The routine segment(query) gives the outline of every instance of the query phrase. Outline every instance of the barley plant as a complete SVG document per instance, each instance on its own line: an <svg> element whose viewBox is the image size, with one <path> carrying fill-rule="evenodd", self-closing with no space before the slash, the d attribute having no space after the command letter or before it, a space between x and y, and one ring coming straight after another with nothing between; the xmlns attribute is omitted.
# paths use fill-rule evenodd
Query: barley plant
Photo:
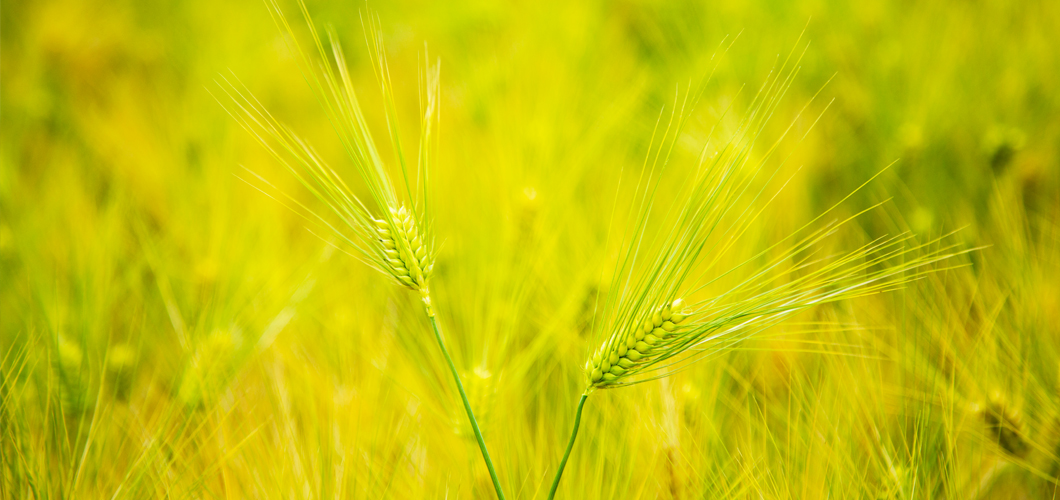
<svg viewBox="0 0 1060 500"><path fill-rule="evenodd" d="M730 137L713 147L711 133L680 191L660 190L657 178L669 165L668 154L682 126L683 115L673 112L662 130L657 149L648 158L650 166L634 206L634 227L621 239L625 245L618 257L606 296L595 304L592 329L594 346L584 365L585 389L577 405L573 431L548 495L554 497L576 438L583 408L589 395L597 389L617 388L667 377L694 362L719 355L808 308L897 289L937 269L937 265L966 252L944 238L918 243L910 234L878 237L851 251L831 253L822 243L860 214L813 228L812 224L829 215L830 210L753 256L727 269L718 269L718 264L762 214L759 204L777 196L754 186L757 176L774 177L777 170L766 167L774 147L754 161L751 156L766 124L797 73L798 60L783 63L764 84ZM680 110L695 106L697 98L693 94L680 103ZM712 286L731 275L740 275L730 285ZM653 219L653 210L662 208L666 215Z"/></svg>
<svg viewBox="0 0 1060 500"><path fill-rule="evenodd" d="M349 2L310 0L136 2L131 0L0 0L0 499L260 498L265 499L405 498L896 499L1060 499L1060 92L1060 3L1054 1L820 2L721 1Z"/></svg>
<svg viewBox="0 0 1060 500"><path fill-rule="evenodd" d="M354 255L391 278L398 284L418 293L438 344L452 374L498 497L505 498L496 472L456 367L445 345L431 299L429 280L434 269L436 252L429 200L428 182L438 126L439 63L428 63L421 77L421 118L418 154L413 173L402 147L391 81L378 19L368 13L364 30L371 51L372 66L380 86L389 135L403 183L398 189L390 182L388 166L377 149L363 114L349 74L345 56L335 34L329 32L330 48L326 49L304 3L299 4L321 61L310 59L299 43L286 17L276 3L271 4L272 14L284 31L290 50L297 55L301 70L314 89L338 135L349 160L355 167L368 190L370 202L366 205L315 151L312 146L274 118L247 90L226 79L223 86L226 97L233 101L231 114L329 210L338 222L333 222L288 195L284 198L308 219L322 227Z"/></svg>

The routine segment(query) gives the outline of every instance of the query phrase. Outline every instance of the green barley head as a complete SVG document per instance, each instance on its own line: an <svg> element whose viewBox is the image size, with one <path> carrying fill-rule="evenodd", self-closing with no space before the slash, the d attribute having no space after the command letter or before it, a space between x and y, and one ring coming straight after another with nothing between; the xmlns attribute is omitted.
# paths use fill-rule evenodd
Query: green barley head
<svg viewBox="0 0 1060 500"><path fill-rule="evenodd" d="M223 78L220 84L230 104L222 103L242 126L252 133L281 164L331 212L332 217L325 217L285 194L280 195L285 203L317 226L336 237L360 259L404 286L420 292L428 300L428 281L434 268L435 248L427 187L438 123L439 65L427 65L421 79L421 118L418 156L411 167L400 142L392 87L378 21L369 14L363 24L374 70L381 89L394 165L388 165L377 148L362 112L342 50L333 33L327 32L328 44L323 42L303 3L299 3L315 48L311 57L297 40L289 23L275 3L270 4L274 19L283 31L305 77L313 88L344 149L347 162L355 168L369 193L368 200L357 197L343 179L307 142L272 116L236 78ZM391 170L399 170L401 181L395 185L390 178ZM255 174L256 181L270 188L271 184Z"/></svg>
<svg viewBox="0 0 1060 500"><path fill-rule="evenodd" d="M588 390L618 387L660 378L725 350L803 310L819 305L898 288L932 270L932 265L961 252L936 240L917 245L910 234L879 238L844 254L821 256L824 241L857 216L827 224L817 224L831 209L785 238L729 269L718 269L721 257L734 248L751 225L762 222L759 217L770 199L762 187L753 189L755 179L772 179L776 172L764 167L776 147L775 142L760 159L750 159L765 124L798 71L785 64L766 83L753 100L747 117L728 141L713 156L704 148L682 194L665 193L675 204L666 217L650 217L653 210L665 200L657 199L658 183L682 125L684 111L696 104L693 95L674 105L675 112L654 142L636 204L630 209L636 223L623 238L623 246L607 295L598 306L592 329L595 341L584 367ZM712 296L704 296L705 288L717 289L723 277L735 277L739 271L744 277ZM780 285L776 277L786 277Z"/></svg>

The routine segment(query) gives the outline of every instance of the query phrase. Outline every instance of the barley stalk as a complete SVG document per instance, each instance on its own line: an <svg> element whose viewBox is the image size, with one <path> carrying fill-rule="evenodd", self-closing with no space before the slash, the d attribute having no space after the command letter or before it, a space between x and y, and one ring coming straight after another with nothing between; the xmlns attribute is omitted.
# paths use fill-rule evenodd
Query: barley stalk
<svg viewBox="0 0 1060 500"><path fill-rule="evenodd" d="M559 465L558 469L549 492L549 498L552 499L555 495L564 470L575 442L578 432L583 408L588 396L588 392L582 394L577 407L573 428L567 447Z"/></svg>

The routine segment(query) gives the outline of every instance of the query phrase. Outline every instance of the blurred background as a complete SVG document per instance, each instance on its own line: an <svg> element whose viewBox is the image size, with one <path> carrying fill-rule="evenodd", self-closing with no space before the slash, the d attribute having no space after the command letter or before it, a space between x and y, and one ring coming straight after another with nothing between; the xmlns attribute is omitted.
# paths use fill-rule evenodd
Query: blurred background
<svg viewBox="0 0 1060 500"><path fill-rule="evenodd" d="M680 90L714 72L674 160L698 153L713 122L739 119L760 85L793 50L801 68L765 133L772 141L792 125L774 160L791 180L748 245L764 246L822 212L889 165L886 172L843 204L849 214L888 199L878 216L863 218L849 241L907 230L925 237L950 233L964 247L984 247L905 291L815 311L812 316L860 326L806 335L788 329L665 381L604 393L591 402L559 494L567 498L1056 498L1060 460L1060 3L1051 1L671 2L625 0L580 2L370 2L380 18L407 144L416 144L418 72L425 59L442 62L440 151L433 177L440 252L435 280L439 314L509 498L543 498L568 435L583 376L593 304L609 281L599 271L615 258L606 231L620 183L635 184L660 114L667 117ZM493 489L416 299L309 231L304 220L243 181L248 168L299 199L312 199L224 110L217 79L239 79L275 115L310 141L354 185L357 177L263 1L4 0L0 9L0 440L4 498L490 498ZM377 140L384 137L383 113L362 32L363 3L306 1L315 23L335 29ZM298 33L306 32L296 3L280 3Z"/></svg>

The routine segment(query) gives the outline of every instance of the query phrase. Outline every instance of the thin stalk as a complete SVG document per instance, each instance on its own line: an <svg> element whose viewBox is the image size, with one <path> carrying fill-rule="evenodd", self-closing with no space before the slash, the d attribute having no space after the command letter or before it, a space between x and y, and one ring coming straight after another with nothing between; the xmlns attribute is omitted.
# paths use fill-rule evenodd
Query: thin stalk
<svg viewBox="0 0 1060 500"><path fill-rule="evenodd" d="M472 427L484 460L489 471L498 499L503 500L506 498L502 490L500 483L472 409L455 366L449 354L443 341L438 323L429 302L425 301L427 304L427 310L428 316L438 343L451 371L454 380L458 388L463 404Z"/></svg>
<svg viewBox="0 0 1060 500"><path fill-rule="evenodd" d="M575 442L579 427L582 410L588 396L588 391L581 396L577 409L572 433L567 447L556 474L547 499L552 500L555 495L566 464Z"/></svg>

